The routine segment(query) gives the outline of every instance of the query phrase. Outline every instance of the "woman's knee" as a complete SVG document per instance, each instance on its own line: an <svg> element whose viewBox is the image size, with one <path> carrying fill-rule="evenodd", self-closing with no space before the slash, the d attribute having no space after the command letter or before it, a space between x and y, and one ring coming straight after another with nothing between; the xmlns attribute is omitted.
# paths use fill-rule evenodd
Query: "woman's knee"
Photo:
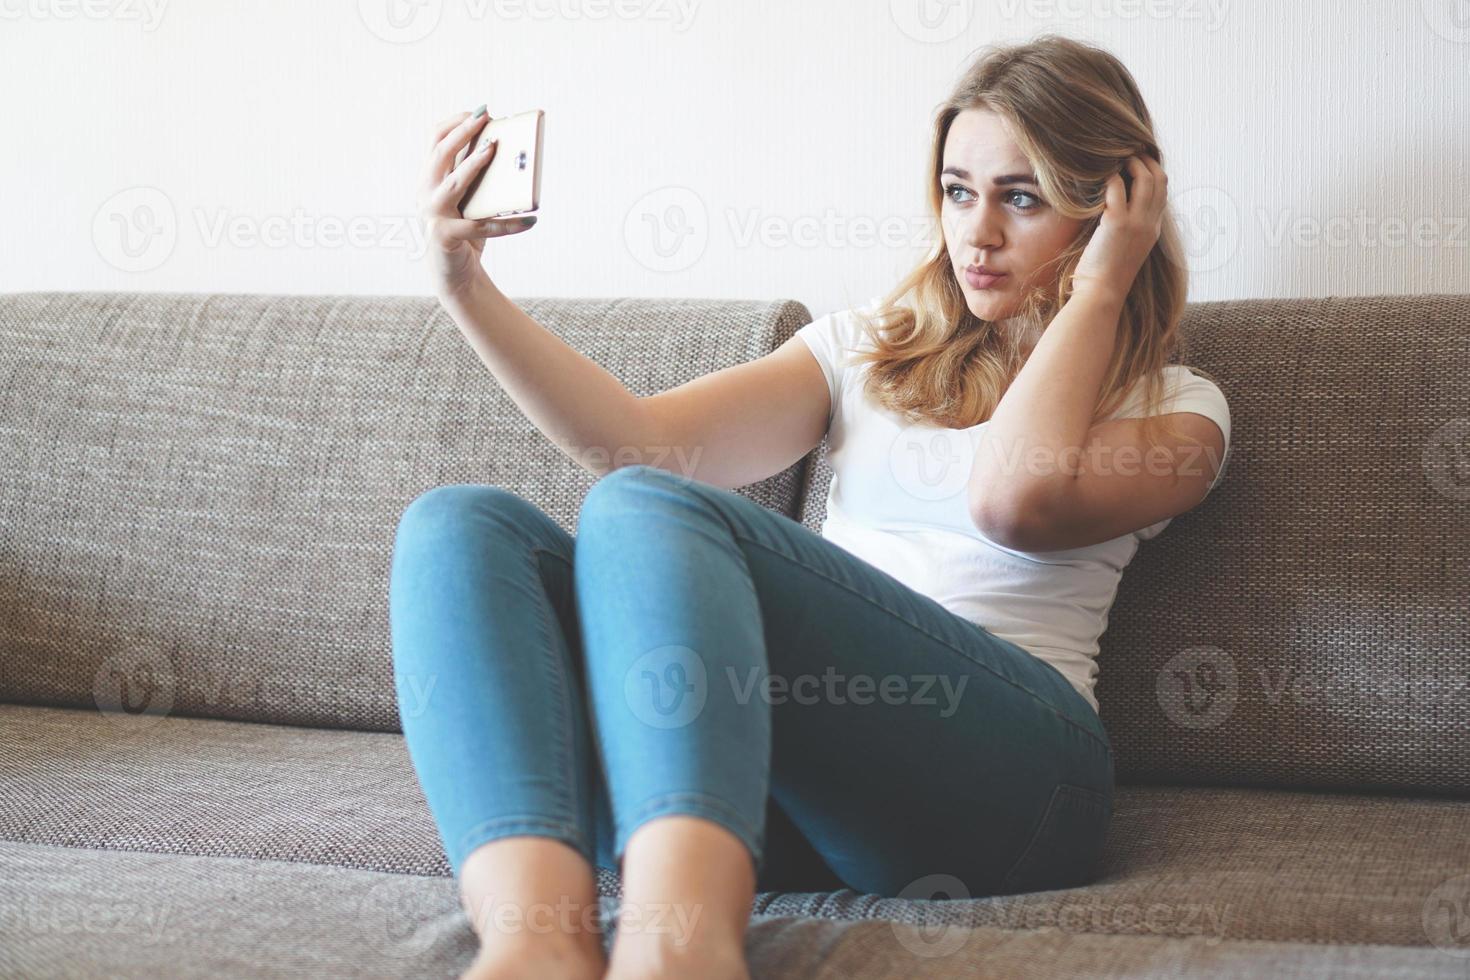
<svg viewBox="0 0 1470 980"><path fill-rule="evenodd" d="M589 489L582 500L579 511L579 528L601 510L611 507L616 508L631 495L639 493L657 478L656 474L660 472L657 468L646 464L636 464L617 468L601 476Z"/></svg>
<svg viewBox="0 0 1470 980"><path fill-rule="evenodd" d="M655 489L661 494L666 490L690 487L693 482L665 469L648 464L632 464L617 468L599 478L585 495L580 508L579 522L584 522L603 508L622 509L630 498L637 499L636 513L648 513L651 504L661 498L648 492Z"/></svg>
<svg viewBox="0 0 1470 980"><path fill-rule="evenodd" d="M532 520L545 516L536 505L507 488L488 484L447 484L433 487L421 493L406 506L399 518L396 536L401 541L407 535L461 530L467 521L491 516L506 515L514 522Z"/></svg>

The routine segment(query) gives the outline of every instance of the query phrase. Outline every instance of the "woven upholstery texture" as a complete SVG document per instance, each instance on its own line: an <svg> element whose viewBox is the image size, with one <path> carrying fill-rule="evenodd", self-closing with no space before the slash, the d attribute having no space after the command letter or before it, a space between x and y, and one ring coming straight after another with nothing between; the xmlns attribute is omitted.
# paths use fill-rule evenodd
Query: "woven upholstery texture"
<svg viewBox="0 0 1470 980"><path fill-rule="evenodd" d="M1231 405L1232 446L1228 472L1208 498L1142 546L1123 575L1100 645L1097 692L1103 720L1114 742L1118 781L1311 787L1470 795L1470 470L1465 449L1470 440L1470 296L1431 295L1190 303L1181 325L1180 361L1214 376ZM832 472L824 440L806 474L800 520L820 531Z"/></svg>
<svg viewBox="0 0 1470 980"><path fill-rule="evenodd" d="M31 293L0 296L0 578L0 700L61 705L126 705L136 710L385 731L397 730L387 617L387 577L397 519L416 495L447 482L506 486L536 503L571 533L593 474L562 453L518 409L434 298L92 293ZM644 397L768 352L811 318L800 303L714 300L530 298L517 302L540 323ZM803 462L737 492L794 517Z"/></svg>
<svg viewBox="0 0 1470 980"><path fill-rule="evenodd" d="M879 897L850 891L760 893L752 907L755 914L900 922L916 925L1022 929L1068 927L1090 932L1283 942L1425 945L1425 906L1438 898L1470 902L1469 804L1456 800L1240 788L1122 786L1098 878L1086 887L966 900ZM116 716L92 710L0 705L0 781L9 791L0 803L0 840L58 846L297 862L421 876L447 877L449 868L400 735L175 717ZM618 894L618 876L604 869L598 880L603 895Z"/></svg>
<svg viewBox="0 0 1470 980"><path fill-rule="evenodd" d="M7 924L0 948L0 976L13 977L220 978L413 978L458 976L471 963L477 943L449 878L412 876L285 862L69 849L0 842L0 922ZM1057 927L1022 930L758 915L751 920L745 945L752 976L769 980L843 980L854 977L948 980L955 977L1233 977L1464 980L1466 960L1433 946L1349 945L1223 940L1211 934L1181 937L1145 929L1133 935L1089 931L1085 915Z"/></svg>
<svg viewBox="0 0 1470 980"><path fill-rule="evenodd" d="M396 518L419 493L445 483L494 483L527 495L571 532L592 475L561 454L514 406L432 298L34 292L0 299L0 727L0 975L198 976L455 976L474 953L473 938L396 723L386 616L387 573ZM1098 879L1083 888L945 901L836 891L757 894L747 948L756 977L1118 976L1466 977L1470 943L1457 918L1470 904L1470 783L1470 534L1470 476L1463 449L1470 437L1470 295L1192 303L1181 360L1214 375L1232 404L1231 470L1209 499L1145 544L1126 573L1102 643L1099 701L1118 756L1115 811ZM811 317L797 302L522 299L530 314L644 396L773 350ZM740 492L819 531L831 472L824 443L804 461ZM619 877L602 870L598 891L616 896Z"/></svg>

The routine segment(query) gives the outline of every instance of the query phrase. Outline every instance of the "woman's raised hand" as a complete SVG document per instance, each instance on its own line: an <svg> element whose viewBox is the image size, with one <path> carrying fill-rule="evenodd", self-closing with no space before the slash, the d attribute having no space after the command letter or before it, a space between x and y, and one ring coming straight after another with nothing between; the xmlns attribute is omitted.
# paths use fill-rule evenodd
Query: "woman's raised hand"
<svg viewBox="0 0 1470 980"><path fill-rule="evenodd" d="M484 240L525 231L534 225L535 216L516 216L476 220L464 218L459 206L470 183L495 156L495 142L468 154L457 166L455 162L461 149L477 137L490 118L482 106L474 113L462 112L440 123L434 131L419 193L419 212L423 221L436 290L441 295L463 293L481 282L488 283L489 277L481 262Z"/></svg>
<svg viewBox="0 0 1470 980"><path fill-rule="evenodd" d="M1147 154L1131 156L1126 163L1131 176L1131 188L1125 186L1121 173L1112 175L1106 182L1104 213L1085 248L1072 277L1074 291L1085 289L1103 290L1121 298L1129 292L1137 274L1161 235L1163 216L1168 204L1167 176L1158 160Z"/></svg>

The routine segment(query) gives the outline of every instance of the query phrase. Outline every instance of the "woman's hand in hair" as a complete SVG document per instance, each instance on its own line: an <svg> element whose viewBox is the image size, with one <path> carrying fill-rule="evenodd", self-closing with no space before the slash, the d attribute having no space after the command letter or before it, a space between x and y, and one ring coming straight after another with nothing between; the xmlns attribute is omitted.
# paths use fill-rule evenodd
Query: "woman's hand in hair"
<svg viewBox="0 0 1470 980"><path fill-rule="evenodd" d="M1126 186L1121 172L1109 178L1105 187L1105 209L1079 261L1073 276L1073 291L1100 291L1121 300L1127 295L1138 273L1160 236L1163 216L1167 206L1167 175L1158 161L1149 155L1129 157L1126 165L1131 179L1131 189Z"/></svg>
<svg viewBox="0 0 1470 980"><path fill-rule="evenodd" d="M524 232L534 224L534 218L513 217L476 220L464 218L459 206L469 184L489 163L497 151L494 144L467 154L462 161L456 162L460 151L479 134L490 118L482 109L475 114L463 112L441 122L434 131L418 195L419 212L423 221L436 290L440 296L465 293L474 286L489 282L489 277L481 262L484 239Z"/></svg>

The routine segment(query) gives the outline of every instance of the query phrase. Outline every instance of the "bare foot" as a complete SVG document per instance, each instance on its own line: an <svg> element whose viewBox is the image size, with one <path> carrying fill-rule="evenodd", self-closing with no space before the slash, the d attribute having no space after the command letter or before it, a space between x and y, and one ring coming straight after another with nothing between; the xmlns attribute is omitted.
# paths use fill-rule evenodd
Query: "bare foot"
<svg viewBox="0 0 1470 980"><path fill-rule="evenodd" d="M479 953L466 971L460 975L460 980L575 980L600 980L606 968L606 961L599 942L594 949L565 936L546 936L527 942L508 943L497 941L482 944Z"/></svg>
<svg viewBox="0 0 1470 980"><path fill-rule="evenodd" d="M651 819L632 832L624 853L622 894L607 978L614 980L697 977L703 980L750 980L743 948L754 894L755 868L749 849L733 831L713 821L691 815L673 814Z"/></svg>
<svg viewBox="0 0 1470 980"><path fill-rule="evenodd" d="M742 942L738 939L718 940L706 937L694 942L682 943L672 941L666 936L619 936L615 942L605 980L681 980L695 976L703 980L751 980Z"/></svg>
<svg viewBox="0 0 1470 980"><path fill-rule="evenodd" d="M593 867L579 852L561 840L526 835L498 838L478 847L467 858L461 870L461 905L481 942L479 951L462 978L466 980L514 980L543 977L552 980L599 980L606 967L602 930L592 925L598 907Z"/></svg>

